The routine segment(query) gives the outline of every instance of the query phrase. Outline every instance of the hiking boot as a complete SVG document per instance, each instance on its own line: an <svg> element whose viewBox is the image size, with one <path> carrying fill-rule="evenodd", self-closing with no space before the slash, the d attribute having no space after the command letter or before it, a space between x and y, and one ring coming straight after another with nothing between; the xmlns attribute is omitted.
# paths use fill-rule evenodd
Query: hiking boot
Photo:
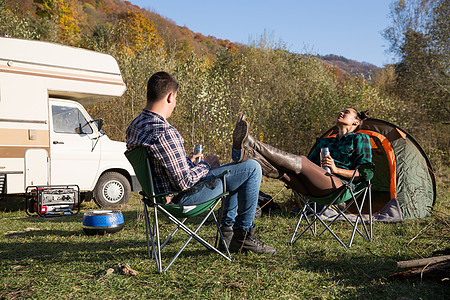
<svg viewBox="0 0 450 300"><path fill-rule="evenodd" d="M276 249L267 245L262 241L254 235L255 228L251 228L248 232L244 230L239 229L235 229L233 237L230 244L230 249L229 247L230 252L245 252L249 251L257 253L271 254L272 255L276 253Z"/></svg>
<svg viewBox="0 0 450 300"><path fill-rule="evenodd" d="M220 228L221 231L223 236L224 241L229 249L230 246L230 243L234 234L233 228L230 226L223 226L223 224ZM220 240L219 243L219 250L222 251L226 251L226 250L222 242Z"/></svg>

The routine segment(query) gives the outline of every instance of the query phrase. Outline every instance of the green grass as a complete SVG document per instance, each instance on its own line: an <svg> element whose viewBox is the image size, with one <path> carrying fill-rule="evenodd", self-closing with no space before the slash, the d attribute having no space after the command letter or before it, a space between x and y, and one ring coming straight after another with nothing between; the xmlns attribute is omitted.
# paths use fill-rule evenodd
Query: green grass
<svg viewBox="0 0 450 300"><path fill-rule="evenodd" d="M47 219L27 216L21 204L18 209L4 209L0 214L0 299L67 299L71 298L132 299L208 299L212 298L227 299L395 299L403 297L414 299L442 299L448 296L448 285L434 281L406 280L391 281L388 276L398 271L395 266L396 261L419 258L407 244L419 231L435 219L431 218L394 224L375 224L375 239L371 242L364 242L360 237L356 239L351 249L344 249L327 233L321 240L308 235L293 246L287 244L297 219L289 215L289 204L283 206L283 211L275 211L256 220L259 237L279 250L275 256L258 255L253 253L234 255L235 260L230 262L208 251L196 242L190 244L166 274L157 274L154 261L146 258L145 228L141 215L143 210L135 193L129 203L122 210L126 224L123 230L114 234L102 236L86 236L82 230L82 219L84 211L96 209L93 203L84 203L80 215ZM99 272L121 264L128 264L139 273L136 277L117 274L95 276ZM262 190L272 195L277 194L283 187L278 181L264 180ZM449 213L448 189L440 193L435 209ZM430 241L438 237L416 240L413 245L415 251L431 252L433 247L426 249ZM206 224L202 233L213 243L215 233L212 224ZM167 249L171 255L180 244L185 235L181 233ZM290 198L289 190L284 190L274 199L281 204ZM343 234L349 229L344 223L338 223L335 229ZM162 230L166 231L168 226L164 222ZM40 230L24 231L27 227ZM10 231L23 231L16 233L7 233ZM2 203L11 199L2 199Z"/></svg>

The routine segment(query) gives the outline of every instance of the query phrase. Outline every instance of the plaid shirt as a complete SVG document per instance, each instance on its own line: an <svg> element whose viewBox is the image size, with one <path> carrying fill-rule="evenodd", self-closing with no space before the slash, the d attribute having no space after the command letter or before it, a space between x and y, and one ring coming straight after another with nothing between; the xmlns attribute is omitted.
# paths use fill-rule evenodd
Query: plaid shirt
<svg viewBox="0 0 450 300"><path fill-rule="evenodd" d="M183 145L184 141L177 129L170 125L165 118L151 111L144 109L131 123L126 131L127 150L130 150L138 146L145 146L149 154L155 187L157 193L166 193L176 191L181 191L190 188L209 173L210 166L207 162L201 161L198 165L194 165L191 160L186 157L186 153Z"/></svg>
<svg viewBox="0 0 450 300"><path fill-rule="evenodd" d="M312 153L309 155L309 159L316 164L320 166L320 154L321 148L328 147L330 151L330 155L334 160L336 167L349 170L354 170L359 165L365 163L372 162L372 155L370 139L368 135L361 133L357 133L351 132L339 138L338 136L329 138L317 138L316 146Z"/></svg>

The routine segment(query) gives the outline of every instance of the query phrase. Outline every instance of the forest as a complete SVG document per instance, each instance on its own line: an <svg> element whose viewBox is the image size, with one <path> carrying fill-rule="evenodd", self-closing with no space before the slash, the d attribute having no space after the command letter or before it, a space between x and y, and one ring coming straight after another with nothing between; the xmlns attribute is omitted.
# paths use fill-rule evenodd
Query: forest
<svg viewBox="0 0 450 300"><path fill-rule="evenodd" d="M223 162L230 162L231 136L237 112L245 112L250 120L252 134L261 140L293 153L307 154L318 136L333 125L337 113L344 107L354 107L360 110L369 109L372 117L396 124L415 137L427 153L438 176L448 174L449 156L450 97L449 88L450 57L449 20L450 0L394 0L391 5L391 24L383 33L392 53L398 57L398 63L374 69L366 74L345 71L344 67L326 62L337 58L332 56L322 57L306 53L292 53L266 33L247 45L203 35L177 25L169 19L121 0L22 0L19 5L15 0L0 0L0 36L43 40L107 53L117 58L128 89L122 97L86 107L93 118L101 117L105 122L105 130L110 138L123 141L128 124L145 106L146 83L150 75L157 71L164 70L174 74L180 84L177 107L169 122L178 129L185 140L185 149L190 150L196 142L203 144L205 153L217 153Z"/></svg>

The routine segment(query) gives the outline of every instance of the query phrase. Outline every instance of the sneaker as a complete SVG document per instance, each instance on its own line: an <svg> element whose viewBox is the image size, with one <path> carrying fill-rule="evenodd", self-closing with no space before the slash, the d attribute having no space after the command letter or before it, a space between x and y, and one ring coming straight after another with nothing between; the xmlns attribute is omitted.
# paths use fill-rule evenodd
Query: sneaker
<svg viewBox="0 0 450 300"><path fill-rule="evenodd" d="M233 228L230 226L221 226L220 229L222 233L224 241L229 249L230 246L230 243L233 237L234 233ZM221 251L226 251L226 250L223 243L220 240L219 242L219 248L217 248Z"/></svg>
<svg viewBox="0 0 450 300"><path fill-rule="evenodd" d="M245 252L249 251L257 253L261 253L274 255L276 253L276 249L267 245L262 241L254 235L254 228L251 228L248 232L244 230L238 229L234 229L234 234L229 247L230 252Z"/></svg>

